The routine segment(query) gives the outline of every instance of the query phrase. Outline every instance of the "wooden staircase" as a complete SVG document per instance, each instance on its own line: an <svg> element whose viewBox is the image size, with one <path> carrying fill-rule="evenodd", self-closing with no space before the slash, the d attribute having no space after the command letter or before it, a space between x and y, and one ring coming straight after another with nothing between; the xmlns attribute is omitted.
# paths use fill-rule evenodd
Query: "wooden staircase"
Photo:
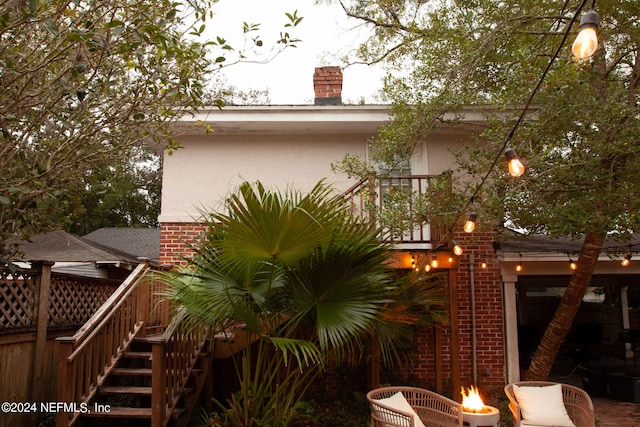
<svg viewBox="0 0 640 427"><path fill-rule="evenodd" d="M210 404L212 393L210 375L213 353L213 347L209 332L201 328L186 326L181 315L170 316L166 301L161 301L159 285L150 279L150 267L141 264L73 337L58 338L60 344L58 370L58 402L77 403L80 409L73 412L57 412L56 427L87 426L186 427L201 395L205 408Z"/></svg>
<svg viewBox="0 0 640 427"><path fill-rule="evenodd" d="M89 406L91 412L80 416L79 425L94 425L96 419L102 419L100 425L125 427L130 425L138 427L151 426L152 408L153 343L163 338L159 335L140 338L135 338L131 344L130 350L125 351L103 385L98 387L95 398ZM201 351L196 360L169 420L166 424L176 427L186 427L193 411L198 404L198 399L207 383L206 379L210 370L211 358L211 352ZM210 397L210 391L204 394Z"/></svg>

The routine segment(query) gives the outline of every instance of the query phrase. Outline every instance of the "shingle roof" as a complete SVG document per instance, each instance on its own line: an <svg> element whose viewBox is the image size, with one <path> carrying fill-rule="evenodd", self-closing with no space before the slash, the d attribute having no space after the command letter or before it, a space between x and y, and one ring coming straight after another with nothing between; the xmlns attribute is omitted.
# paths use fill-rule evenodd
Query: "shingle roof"
<svg viewBox="0 0 640 427"><path fill-rule="evenodd" d="M525 253L529 252L568 253L578 253L581 249L584 237L569 238L570 237L553 237L542 235L529 235L520 237L504 238L496 242L495 249L504 253ZM612 237L608 237L603 244L602 251L624 251L632 246L635 252L640 245L640 235L633 235L631 240L622 242L618 241Z"/></svg>
<svg viewBox="0 0 640 427"><path fill-rule="evenodd" d="M65 262L99 262L128 261L135 262L137 258L120 254L116 254L101 248L94 244L81 238L62 231L55 231L34 236L28 241L24 241L19 243L20 256L13 261L28 261L35 260Z"/></svg>
<svg viewBox="0 0 640 427"><path fill-rule="evenodd" d="M113 250L131 257L134 259L142 258L146 258L150 260L158 260L160 249L160 228L132 228L106 227L94 231L84 236L83 239L101 246L111 251Z"/></svg>

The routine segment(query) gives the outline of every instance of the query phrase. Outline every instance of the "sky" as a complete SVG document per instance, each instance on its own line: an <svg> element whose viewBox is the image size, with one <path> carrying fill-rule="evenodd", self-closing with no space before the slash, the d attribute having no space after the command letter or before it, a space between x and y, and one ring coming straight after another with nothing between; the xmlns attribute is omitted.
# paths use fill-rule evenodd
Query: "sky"
<svg viewBox="0 0 640 427"><path fill-rule="evenodd" d="M225 69L224 76L229 83L240 89L268 89L271 104L312 104L314 96L312 76L316 66L345 66L340 58L357 47L360 40L364 40L369 31L353 18L348 18L338 4L326 5L315 5L313 0L220 0L214 7L214 18L207 26L207 34L223 36L234 47L242 45L242 30L243 22L260 24L265 50L272 46L287 19L284 13L297 11L297 15L304 18L292 34L303 41L294 48L287 49L268 64L238 64ZM364 65L353 65L343 69L343 89L342 98L344 103L358 103L362 100L370 104L380 103L377 93L381 86L382 70Z"/></svg>

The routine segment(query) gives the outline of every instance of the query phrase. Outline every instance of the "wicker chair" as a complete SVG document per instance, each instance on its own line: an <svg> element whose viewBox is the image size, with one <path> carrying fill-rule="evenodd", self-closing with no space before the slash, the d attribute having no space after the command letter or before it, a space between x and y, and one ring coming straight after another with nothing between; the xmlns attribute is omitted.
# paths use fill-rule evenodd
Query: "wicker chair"
<svg viewBox="0 0 640 427"><path fill-rule="evenodd" d="M595 427L595 417L593 404L588 394L583 390L577 387L570 385L561 383L564 404L570 418L577 427ZM513 417L515 427L521 427L521 410L515 397L513 389L513 385L522 386L548 386L558 384L558 383L543 381L522 381L506 385L504 391L510 402L509 407Z"/></svg>
<svg viewBox="0 0 640 427"><path fill-rule="evenodd" d="M409 404L417 414L426 427L463 427L463 421L461 404L431 391L414 387L392 386L372 390L366 395L371 407L371 427L415 427L414 418L411 414L391 407L378 400L388 398L399 392L403 394Z"/></svg>

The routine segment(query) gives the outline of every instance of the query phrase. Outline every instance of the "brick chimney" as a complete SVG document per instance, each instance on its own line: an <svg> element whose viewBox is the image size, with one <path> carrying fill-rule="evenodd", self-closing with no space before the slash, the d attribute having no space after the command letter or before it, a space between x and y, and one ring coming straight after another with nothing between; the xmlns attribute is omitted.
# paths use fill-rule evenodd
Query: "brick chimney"
<svg viewBox="0 0 640 427"><path fill-rule="evenodd" d="M315 105L342 105L342 100L341 96L343 76L340 67L336 66L329 66L325 67L316 67L313 77L315 96Z"/></svg>

